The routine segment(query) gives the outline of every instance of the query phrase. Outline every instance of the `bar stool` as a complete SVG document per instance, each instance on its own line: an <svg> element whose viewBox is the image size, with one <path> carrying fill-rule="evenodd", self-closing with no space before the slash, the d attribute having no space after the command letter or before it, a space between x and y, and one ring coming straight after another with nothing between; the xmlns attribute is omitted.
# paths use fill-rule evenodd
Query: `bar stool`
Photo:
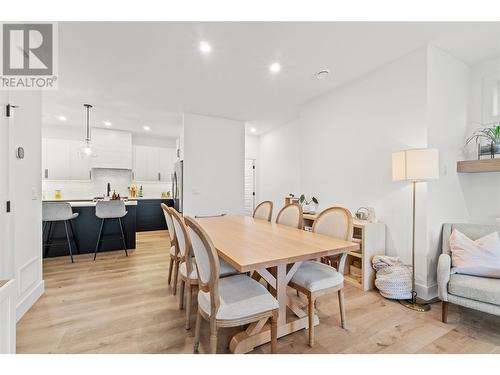
<svg viewBox="0 0 500 375"><path fill-rule="evenodd" d="M44 257L47 257L50 246L56 244L51 242L51 236L54 224L58 222L64 222L67 243L72 263L74 263L71 242L72 238L76 249L79 255L80 252L72 223L72 220L78 217L79 213L73 213L70 203L66 202L44 202L42 205L42 217L43 225L42 234L44 251ZM69 223L69 227L71 231L71 239L70 238L68 230L68 221ZM48 226L47 238L45 241L45 232Z"/></svg>
<svg viewBox="0 0 500 375"><path fill-rule="evenodd" d="M105 220L110 219L118 219L119 224L121 232L121 237L126 255L128 256L127 248L123 228L121 217L122 219L127 213L124 201L119 200L113 201L98 201L96 204L96 209L95 213L98 218L102 220L99 232L98 238L94 255L94 261L96 260L96 256L99 249Z"/></svg>

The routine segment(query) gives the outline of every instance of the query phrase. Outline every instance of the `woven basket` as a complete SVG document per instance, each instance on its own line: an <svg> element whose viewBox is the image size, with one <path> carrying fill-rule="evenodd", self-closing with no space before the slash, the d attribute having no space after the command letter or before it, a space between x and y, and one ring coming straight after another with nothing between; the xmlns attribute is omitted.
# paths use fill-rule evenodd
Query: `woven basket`
<svg viewBox="0 0 500 375"><path fill-rule="evenodd" d="M378 270L376 276L375 285L379 290L381 295L389 299L411 299L412 277L411 267L403 265L393 265Z"/></svg>

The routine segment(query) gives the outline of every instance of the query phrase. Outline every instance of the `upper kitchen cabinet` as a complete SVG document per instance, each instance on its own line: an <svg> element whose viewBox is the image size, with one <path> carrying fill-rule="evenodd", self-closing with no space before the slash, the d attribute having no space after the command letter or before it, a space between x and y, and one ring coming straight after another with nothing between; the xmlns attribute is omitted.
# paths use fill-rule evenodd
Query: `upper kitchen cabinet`
<svg viewBox="0 0 500 375"><path fill-rule="evenodd" d="M75 140L48 138L42 139L42 178L52 180L86 180L90 179L90 164L89 159L81 158L79 154L79 149L81 142Z"/></svg>
<svg viewBox="0 0 500 375"><path fill-rule="evenodd" d="M96 128L92 128L92 142L96 149L97 157L91 159L91 168L127 169L132 169L132 136L130 132Z"/></svg>
<svg viewBox="0 0 500 375"><path fill-rule="evenodd" d="M175 149L171 148L165 148L137 145L133 147L134 151L134 158L133 179L136 181L156 181L167 182L171 181L171 176L175 159Z"/></svg>

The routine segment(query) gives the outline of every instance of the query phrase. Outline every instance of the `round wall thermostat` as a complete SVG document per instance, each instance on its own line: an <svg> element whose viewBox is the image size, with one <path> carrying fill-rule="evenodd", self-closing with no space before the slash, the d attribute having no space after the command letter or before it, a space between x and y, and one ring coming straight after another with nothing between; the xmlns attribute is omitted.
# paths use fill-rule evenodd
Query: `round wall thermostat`
<svg viewBox="0 0 500 375"><path fill-rule="evenodd" d="M23 159L24 157L24 148L22 147L18 147L16 150L16 157L19 159Z"/></svg>

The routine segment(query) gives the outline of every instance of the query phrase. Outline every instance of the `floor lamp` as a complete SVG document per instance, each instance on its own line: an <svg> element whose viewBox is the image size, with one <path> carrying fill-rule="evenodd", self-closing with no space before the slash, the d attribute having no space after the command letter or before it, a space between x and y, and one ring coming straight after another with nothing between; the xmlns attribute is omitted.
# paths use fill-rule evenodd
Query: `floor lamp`
<svg viewBox="0 0 500 375"><path fill-rule="evenodd" d="M396 152L392 154L392 169L393 181L411 181L413 190L412 219L412 290L411 299L407 300L400 300L399 302L406 307L421 312L428 311L431 305L417 303L417 294L415 286L415 233L416 187L416 183L439 178L439 153L437 149L410 149Z"/></svg>

